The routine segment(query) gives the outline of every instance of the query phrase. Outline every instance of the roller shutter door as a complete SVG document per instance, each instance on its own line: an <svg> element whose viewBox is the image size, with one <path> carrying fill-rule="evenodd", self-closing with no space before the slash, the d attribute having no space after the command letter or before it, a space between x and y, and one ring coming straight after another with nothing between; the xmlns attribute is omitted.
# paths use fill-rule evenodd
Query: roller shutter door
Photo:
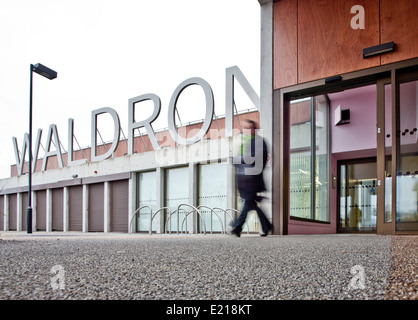
<svg viewBox="0 0 418 320"><path fill-rule="evenodd" d="M28 193L26 192L22 194L22 201L21 205L22 209L22 230L26 231L27 229L27 216L28 198Z"/></svg>
<svg viewBox="0 0 418 320"><path fill-rule="evenodd" d="M12 231L16 231L17 229L17 195L15 194L10 194L9 197L9 230Z"/></svg>
<svg viewBox="0 0 418 320"><path fill-rule="evenodd" d="M39 231L46 231L46 192L45 190L41 190L36 192L36 229Z"/></svg>
<svg viewBox="0 0 418 320"><path fill-rule="evenodd" d="M5 215L4 208L4 196L2 196L4 195L0 196L0 231L3 231L4 229L4 213Z"/></svg>
<svg viewBox="0 0 418 320"><path fill-rule="evenodd" d="M117 181L110 182L110 198L111 196L110 205L110 215L111 213L110 221L111 225L110 230L114 232L128 232L129 215L128 210L128 196L129 184L128 180L121 180Z"/></svg>
<svg viewBox="0 0 418 320"><path fill-rule="evenodd" d="M55 231L62 231L63 229L63 189L59 188L57 189L53 189L52 192L52 230Z"/></svg>
<svg viewBox="0 0 418 320"><path fill-rule="evenodd" d="M88 221L88 231L95 232L104 232L104 183L98 183L96 184L90 184L89 189Z"/></svg>
<svg viewBox="0 0 418 320"><path fill-rule="evenodd" d="M82 203L83 197L83 186L72 186L74 187L69 187L68 191L69 201L69 231L82 231L82 209L83 201Z"/></svg>

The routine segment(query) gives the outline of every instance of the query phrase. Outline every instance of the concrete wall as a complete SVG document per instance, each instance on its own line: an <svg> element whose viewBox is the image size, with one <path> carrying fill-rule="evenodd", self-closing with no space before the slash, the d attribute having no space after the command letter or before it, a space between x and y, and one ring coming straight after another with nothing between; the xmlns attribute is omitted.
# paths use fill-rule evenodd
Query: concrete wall
<svg viewBox="0 0 418 320"><path fill-rule="evenodd" d="M217 163L221 160L228 161L233 155L239 142L238 137L230 137L214 140L206 140L187 146L180 146L103 160L99 162L89 163L40 172L33 173L33 198L34 215L33 230L42 229L48 231L55 229L70 231L70 212L73 218L76 214L81 217L82 231L100 231L109 232L114 231L112 225L113 213L117 199L112 198L112 181L120 181L128 194L124 199L122 215L126 215L126 228L118 226L119 231L123 230L134 232L133 223L129 229L132 216L136 209L137 197L137 191L136 172L155 170L160 173L157 180L158 198L158 204L163 204L164 190L162 185L164 181L162 171L167 168L187 166L195 173L197 163ZM5 213L2 217L3 230L22 230L22 219L26 219L26 212L27 204L22 201L22 196L27 190L27 175L0 180L0 194ZM226 178L228 182L228 205L235 204L236 197L233 170L228 168ZM83 186L81 205L76 213L71 209L80 204L73 203L74 199L80 202L80 197L72 197L72 188ZM179 182L189 184L191 204L196 205L193 201L198 191L194 180ZM61 216L54 221L53 208L60 204L63 208L55 208ZM54 201L53 195L60 195L58 201ZM232 168L232 161L227 165Z"/></svg>

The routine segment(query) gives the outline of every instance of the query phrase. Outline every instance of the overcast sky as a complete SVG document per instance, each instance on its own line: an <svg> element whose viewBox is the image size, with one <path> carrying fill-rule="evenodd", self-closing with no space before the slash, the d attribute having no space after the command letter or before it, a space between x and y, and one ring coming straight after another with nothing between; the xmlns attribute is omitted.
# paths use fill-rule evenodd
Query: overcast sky
<svg viewBox="0 0 418 320"><path fill-rule="evenodd" d="M58 79L50 80L34 73L33 115L33 142L39 128L43 130L42 143L45 147L49 125L56 124L62 144L67 151L68 118L74 118L75 136L83 147L90 145L91 111L103 107L110 107L116 110L120 118L122 129L127 136L128 99L146 93L153 93L161 97L162 107L161 114L156 123L155 129L167 127L167 113L169 100L176 87L183 81L191 77L200 77L208 81L214 91L216 115L225 114L225 68L237 65L259 94L260 60L260 7L257 0L63 0L0 0L0 60L2 64L0 75L0 178L10 177L10 165L16 164L12 140L15 136L21 149L25 132L29 132L28 125L30 64L41 63L58 72ZM192 86L184 91L179 109L182 122L204 119L204 95ZM101 132L106 140L111 140L113 133ZM246 109L254 106L237 103L239 109ZM39 155L43 157L44 151L41 147ZM104 131L103 126L99 124L99 130ZM142 116L137 114L137 121Z"/></svg>

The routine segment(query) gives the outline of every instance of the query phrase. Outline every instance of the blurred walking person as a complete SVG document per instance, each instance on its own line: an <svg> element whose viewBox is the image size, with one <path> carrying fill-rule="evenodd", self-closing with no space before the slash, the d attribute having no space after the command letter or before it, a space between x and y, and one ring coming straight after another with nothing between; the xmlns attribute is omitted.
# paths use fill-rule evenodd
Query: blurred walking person
<svg viewBox="0 0 418 320"><path fill-rule="evenodd" d="M256 211L260 221L262 229L261 236L267 236L269 231L271 231L273 227L257 203L261 202L263 198L259 193L266 191L266 187L264 181L263 172L267 162L268 154L267 146L263 138L257 134L258 126L257 122L252 120L246 119L244 125L244 134L242 138L241 151L240 155L234 157L234 161L238 190L241 198L244 199L244 206L238 218L233 225L232 233L240 237L242 229L247 217L248 212L252 210Z"/></svg>

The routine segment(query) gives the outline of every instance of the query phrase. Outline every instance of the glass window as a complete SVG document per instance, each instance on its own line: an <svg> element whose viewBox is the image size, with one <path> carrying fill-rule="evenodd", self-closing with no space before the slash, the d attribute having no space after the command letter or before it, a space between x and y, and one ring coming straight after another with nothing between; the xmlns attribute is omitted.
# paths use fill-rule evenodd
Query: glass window
<svg viewBox="0 0 418 320"><path fill-rule="evenodd" d="M157 209L156 206L156 174L155 170L150 172L144 172L139 174L139 208L144 207L139 213L139 219L137 219L137 231L149 231L150 227L151 211L147 206L151 207L153 213L155 213ZM153 223L152 230L156 232L156 224L154 220Z"/></svg>
<svg viewBox="0 0 418 320"><path fill-rule="evenodd" d="M346 177L346 165L341 165L340 168L340 187L339 185L340 191L340 229L344 229L347 228L347 223L348 219L347 214L348 213L347 206L349 200L348 189L347 187L348 183Z"/></svg>
<svg viewBox="0 0 418 320"><path fill-rule="evenodd" d="M314 220L325 221L329 221L329 211L328 207L329 203L328 199L329 189L329 154L328 137L329 133L328 122L328 103L324 96L319 96L314 98L315 106L315 138L316 142L315 155L315 211Z"/></svg>
<svg viewBox="0 0 418 320"><path fill-rule="evenodd" d="M219 210L216 211L216 214L206 207L213 208L217 207L223 209L227 209L227 165L222 163L217 164L210 164L200 165L199 170L199 191L198 206L206 206L200 210L204 218L206 228L206 232L222 232L222 226L230 222L225 213Z"/></svg>
<svg viewBox="0 0 418 320"><path fill-rule="evenodd" d="M191 226L186 224L185 218L188 211L192 209L185 207L178 212L177 212L179 204L189 204L189 167L182 167L178 168L167 169L166 172L165 206L170 208L169 209L172 214L170 220L166 225L167 230L165 232L171 231L172 232L182 231L191 230ZM170 217L166 216L166 221Z"/></svg>
<svg viewBox="0 0 418 320"><path fill-rule="evenodd" d="M396 205L397 209L396 216L397 230L418 230L418 134L417 130L418 124L418 80L400 84L400 121L399 152L397 169L397 184Z"/></svg>
<svg viewBox="0 0 418 320"><path fill-rule="evenodd" d="M329 221L329 199L328 195L329 191L329 104L325 96L314 97L301 99L290 102L290 195L289 203L290 215L292 217L321 221Z"/></svg>
<svg viewBox="0 0 418 320"><path fill-rule="evenodd" d="M311 180L311 168L312 162L311 157L312 153L311 124L312 120L311 111L312 98L291 101L290 106L290 194L290 216L301 218L311 219L311 189L312 185Z"/></svg>

